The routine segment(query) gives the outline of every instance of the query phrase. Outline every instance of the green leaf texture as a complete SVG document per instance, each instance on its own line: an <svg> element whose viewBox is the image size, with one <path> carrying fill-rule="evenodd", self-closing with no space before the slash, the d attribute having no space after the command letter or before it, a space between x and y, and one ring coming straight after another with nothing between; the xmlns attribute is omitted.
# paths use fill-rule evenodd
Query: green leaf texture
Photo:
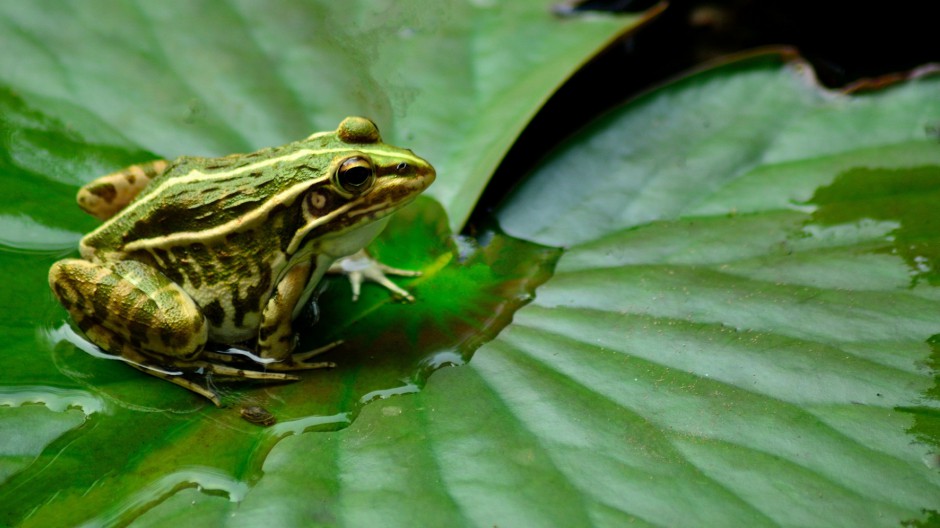
<svg viewBox="0 0 940 528"><path fill-rule="evenodd" d="M819 89L801 62L785 64L772 54L737 61L689 77L655 91L605 117L557 151L499 210L503 227L513 235L569 248L533 304L517 313L513 326L478 354L465 377L488 388L547 463L539 465L575 489L558 488L550 502L564 501L595 524L613 525L632 520L651 525L766 526L894 526L940 507L938 401L935 383L940 311L937 249L940 245L940 146L936 132L940 119L940 77L919 78L871 93L848 95Z"/></svg>

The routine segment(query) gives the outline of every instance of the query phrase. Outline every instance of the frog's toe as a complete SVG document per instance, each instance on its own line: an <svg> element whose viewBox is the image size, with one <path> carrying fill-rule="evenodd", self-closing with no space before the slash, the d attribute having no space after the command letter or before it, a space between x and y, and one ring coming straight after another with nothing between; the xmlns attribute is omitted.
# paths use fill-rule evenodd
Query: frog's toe
<svg viewBox="0 0 940 528"><path fill-rule="evenodd" d="M143 372L170 382L187 389L208 399L217 407L221 407L221 400L218 394L213 390L184 377L182 372L171 372L159 367L137 361L127 362L133 367Z"/></svg>
<svg viewBox="0 0 940 528"><path fill-rule="evenodd" d="M338 365L334 362L312 362L304 360L298 360L293 355L290 359L280 362L270 364L266 367L271 370L282 371L311 370L325 368L334 368Z"/></svg>
<svg viewBox="0 0 940 528"><path fill-rule="evenodd" d="M217 376L229 378L248 379L268 381L296 381L301 378L293 375L276 372L269 372L252 370L205 362L198 362L199 368L206 372Z"/></svg>
<svg viewBox="0 0 940 528"><path fill-rule="evenodd" d="M337 340L326 345L307 352L297 353L293 354L285 361L268 364L268 368L272 370L290 371L293 370L307 370L323 368L335 368L337 363L331 362L309 362L310 359L326 352L342 344L345 341Z"/></svg>
<svg viewBox="0 0 940 528"><path fill-rule="evenodd" d="M302 362L331 350L344 343L344 340L338 340L310 351L292 354L291 357L292 361Z"/></svg>
<svg viewBox="0 0 940 528"><path fill-rule="evenodd" d="M422 275L422 271L418 270L410 270L398 268L391 267L384 264L380 262L376 261L376 266L383 272L388 275L392 275L406 277L416 277Z"/></svg>

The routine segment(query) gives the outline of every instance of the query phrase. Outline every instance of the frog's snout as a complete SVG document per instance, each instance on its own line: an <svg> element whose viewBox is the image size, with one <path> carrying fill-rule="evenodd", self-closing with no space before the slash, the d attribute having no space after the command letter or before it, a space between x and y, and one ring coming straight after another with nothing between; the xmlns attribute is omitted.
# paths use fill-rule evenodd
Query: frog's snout
<svg viewBox="0 0 940 528"><path fill-rule="evenodd" d="M419 174L424 184L422 190L430 186L436 178L436 170L429 164L427 164L419 170Z"/></svg>

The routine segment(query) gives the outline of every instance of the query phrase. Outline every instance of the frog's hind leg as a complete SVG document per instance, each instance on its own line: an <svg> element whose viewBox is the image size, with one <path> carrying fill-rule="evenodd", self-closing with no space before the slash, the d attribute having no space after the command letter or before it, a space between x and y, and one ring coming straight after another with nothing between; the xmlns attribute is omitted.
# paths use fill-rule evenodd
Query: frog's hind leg
<svg viewBox="0 0 940 528"><path fill-rule="evenodd" d="M106 220L121 210L133 200L152 180L164 172L168 164L166 160L154 160L149 162L133 165L117 172L100 177L82 187L77 194L77 203L83 210L101 220Z"/></svg>
<svg viewBox="0 0 940 528"><path fill-rule="evenodd" d="M202 360L209 329L204 314L186 292L155 269L136 261L100 264L82 260L67 259L54 264L49 273L50 287L89 340L107 353L118 356L137 369L193 391L220 405L220 398L215 391L196 382L194 377L208 380L212 377L272 381L292 381L300 379L289 374L257 371Z"/></svg>
<svg viewBox="0 0 940 528"><path fill-rule="evenodd" d="M207 340L208 326L205 318L198 306L181 288L154 269L140 262L128 261L109 264L101 264L75 259L67 259L55 263L50 270L49 281L53 292L88 339L106 352L123 358L143 371L185 387L216 401L204 391L193 387L191 383L172 374L159 365L188 366L202 350Z"/></svg>
<svg viewBox="0 0 940 528"><path fill-rule="evenodd" d="M185 361L193 359L202 351L208 337L208 324L201 310L184 290L157 270L143 263L129 260L111 263L97 263L75 259L65 259L54 264L49 271L50 286L59 300L79 326L97 346L116 354L125 344L145 354Z"/></svg>

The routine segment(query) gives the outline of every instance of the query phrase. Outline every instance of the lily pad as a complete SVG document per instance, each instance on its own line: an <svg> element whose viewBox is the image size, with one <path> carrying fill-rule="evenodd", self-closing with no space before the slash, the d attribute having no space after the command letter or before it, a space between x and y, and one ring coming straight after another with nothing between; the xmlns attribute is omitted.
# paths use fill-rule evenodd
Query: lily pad
<svg viewBox="0 0 940 528"><path fill-rule="evenodd" d="M566 250L554 275L497 339L479 349L470 364L427 374L439 366L462 363L483 340L497 331L551 269L558 251L494 234L479 244L449 236L448 225L461 225L497 161L540 102L581 60L637 19L554 20L539 2L517 2L499 12L483 1L446 10L433 4L392 7L363 2L340 5L221 3L40 4L3 3L0 21L0 120L0 269L4 272L0 403L0 525L127 524L158 526L201 521L215 525L680 525L892 525L935 521L940 487L938 456L936 239L939 103L937 78L925 77L857 96L825 91L814 84L805 66L772 56L732 62L657 90L595 124L557 152L499 209L499 221L512 235ZM334 350L339 369L310 373L300 384L229 388L226 409L214 409L183 390L83 352L44 285L49 263L74 251L78 236L94 225L71 205L75 187L96 175L156 155L219 154L277 144L335 124L350 113L373 115L389 142L409 145L436 164L441 176L431 199L403 212L375 250L394 266L424 268L425 275L406 284L420 299L414 306L398 306L376 291L352 305L346 284L332 281L320 300L330 309L305 337L306 346L354 336L347 348ZM248 423L237 412L244 405L263 405L279 420L267 429Z"/></svg>

